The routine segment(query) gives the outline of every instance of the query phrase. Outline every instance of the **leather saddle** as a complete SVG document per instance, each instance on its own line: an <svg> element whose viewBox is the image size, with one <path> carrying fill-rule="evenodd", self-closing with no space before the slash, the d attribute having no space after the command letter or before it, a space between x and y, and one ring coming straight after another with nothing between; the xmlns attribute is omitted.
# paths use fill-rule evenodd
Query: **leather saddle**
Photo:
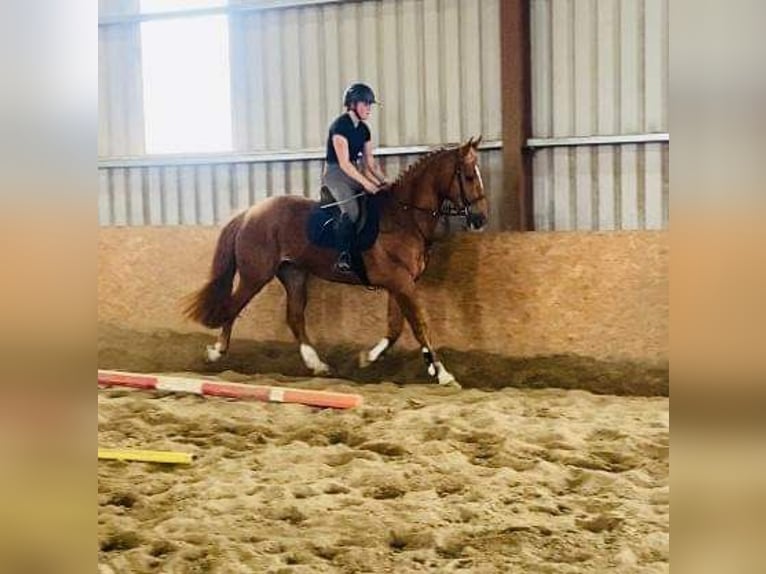
<svg viewBox="0 0 766 574"><path fill-rule="evenodd" d="M369 285L366 271L361 254L372 246L376 241L379 231L379 199L377 195L365 195L354 200L359 202L360 216L355 227L356 232L350 250L352 269L364 285ZM333 204L335 200L327 188L323 186L320 193L320 201L311 210L307 223L307 235L310 242L319 247L339 250L339 243L335 233L336 227L335 222L340 216L340 210L338 206Z"/></svg>

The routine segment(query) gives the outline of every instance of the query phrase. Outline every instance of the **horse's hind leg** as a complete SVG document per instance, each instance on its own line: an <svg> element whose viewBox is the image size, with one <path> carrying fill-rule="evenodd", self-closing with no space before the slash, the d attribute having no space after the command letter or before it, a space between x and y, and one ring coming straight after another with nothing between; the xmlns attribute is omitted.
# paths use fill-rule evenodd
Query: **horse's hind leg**
<svg viewBox="0 0 766 574"><path fill-rule="evenodd" d="M307 273L291 264L285 263L278 270L276 275L285 288L287 296L287 322L293 334L300 344L300 353L305 365L316 375L324 375L330 372L329 366L323 362L309 340L305 326L305 310L307 302Z"/></svg>
<svg viewBox="0 0 766 574"><path fill-rule="evenodd" d="M228 314L229 318L227 322L223 324L222 329L214 345L208 345L206 349L206 357L209 362L214 362L218 360L228 351L233 325L240 312L259 291L260 291L267 281L254 284L241 281L235 289L231 297L229 310Z"/></svg>
<svg viewBox="0 0 766 574"><path fill-rule="evenodd" d="M402 332L404 323L404 318L401 309L394 296L388 293L388 329L386 337L383 337L373 348L368 351L362 351L359 356L359 361L360 367L366 367L376 361L395 344Z"/></svg>

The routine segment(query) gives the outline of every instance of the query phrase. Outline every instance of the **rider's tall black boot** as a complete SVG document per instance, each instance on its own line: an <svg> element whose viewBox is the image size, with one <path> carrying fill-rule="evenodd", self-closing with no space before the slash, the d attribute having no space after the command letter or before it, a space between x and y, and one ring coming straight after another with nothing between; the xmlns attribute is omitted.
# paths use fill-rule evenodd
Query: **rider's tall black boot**
<svg viewBox="0 0 766 574"><path fill-rule="evenodd" d="M337 245L340 252L338 259L335 264L336 271L343 273L352 273L350 252L354 234L354 222L344 213L336 223L336 231Z"/></svg>

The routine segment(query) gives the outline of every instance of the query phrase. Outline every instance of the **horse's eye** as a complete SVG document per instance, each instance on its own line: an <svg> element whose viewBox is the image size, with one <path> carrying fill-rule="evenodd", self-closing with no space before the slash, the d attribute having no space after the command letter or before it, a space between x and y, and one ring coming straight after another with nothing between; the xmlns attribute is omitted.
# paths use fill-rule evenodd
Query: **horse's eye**
<svg viewBox="0 0 766 574"><path fill-rule="evenodd" d="M465 178L468 181L472 181L475 179L475 175L473 174L467 174L466 173Z"/></svg>

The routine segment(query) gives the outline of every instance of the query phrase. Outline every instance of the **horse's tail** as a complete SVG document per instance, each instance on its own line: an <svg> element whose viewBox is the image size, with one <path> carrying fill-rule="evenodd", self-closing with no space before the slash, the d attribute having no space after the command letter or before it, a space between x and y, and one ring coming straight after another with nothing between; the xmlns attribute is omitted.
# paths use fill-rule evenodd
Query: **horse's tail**
<svg viewBox="0 0 766 574"><path fill-rule="evenodd" d="M218 328L231 319L230 314L232 287L236 271L235 246L236 237L244 221L245 212L239 214L229 221L220 233L213 260L209 280L201 289L187 297L183 313L188 318L210 328Z"/></svg>

